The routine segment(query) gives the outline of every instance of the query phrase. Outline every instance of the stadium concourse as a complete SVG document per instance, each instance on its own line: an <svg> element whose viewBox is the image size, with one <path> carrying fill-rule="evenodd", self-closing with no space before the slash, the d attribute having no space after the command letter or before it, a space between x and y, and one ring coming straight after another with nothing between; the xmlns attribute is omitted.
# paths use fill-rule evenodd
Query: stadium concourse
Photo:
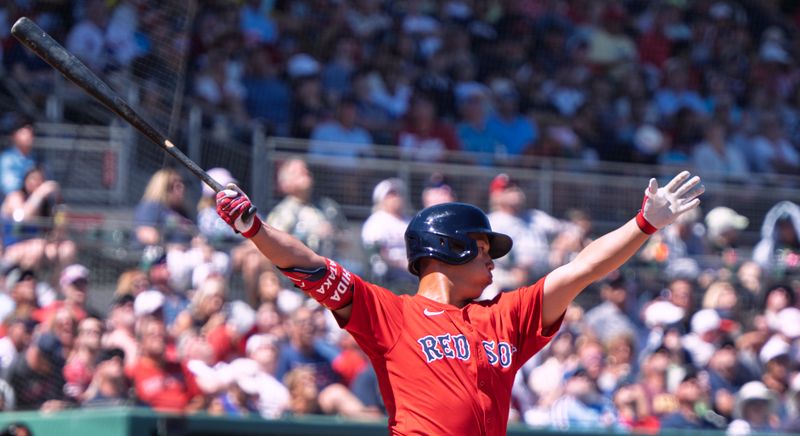
<svg viewBox="0 0 800 436"><path fill-rule="evenodd" d="M54 2L4 1L0 7L3 73L0 82L0 126L6 139L0 161L3 251L0 263L0 408L4 411L143 406L160 411L274 418L325 414L378 421L385 416L374 371L351 337L338 328L329 313L294 289L213 211L213 193L169 164L157 149L120 162L53 158L52 150L81 150L83 125L113 124L7 34L19 16L30 16L97 72L110 80L166 131L191 143L193 128L221 143L248 143L256 131L294 146L284 157L266 156L263 169L247 147L223 153L209 148L196 156L220 183L235 181L252 191L259 172L270 176L269 202L259 205L263 218L372 282L413 292L416 279L407 273L402 235L410 216L421 207L455 199L470 201L486 210L495 229L513 235L516 249L497 263L487 297L531 282L568 261L607 226L633 217L641 192L623 196L646 177L685 167L702 176L708 188L702 208L653 236L632 262L591 288L569 309L558 337L520 370L513 393L511 421L536 428L649 432L670 429L718 429L733 434L800 431L800 37L800 5L790 1L680 1L499 0L479 1L288 0L202 1L182 9L171 2L140 0ZM113 235L93 238L102 229L87 211L116 219ZM101 201L95 191L119 183L120 173L136 182ZM113 137L130 149L142 150L141 143ZM51 122L82 127L53 132ZM97 171L96 183L75 186Z"/></svg>

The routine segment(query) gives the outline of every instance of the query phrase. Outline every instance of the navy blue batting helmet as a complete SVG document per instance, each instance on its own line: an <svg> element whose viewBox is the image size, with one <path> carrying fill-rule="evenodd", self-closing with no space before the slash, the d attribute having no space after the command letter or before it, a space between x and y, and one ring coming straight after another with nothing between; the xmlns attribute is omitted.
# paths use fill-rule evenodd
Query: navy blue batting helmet
<svg viewBox="0 0 800 436"><path fill-rule="evenodd" d="M415 275L419 275L418 260L425 257L434 258L449 264L461 265L468 262L478 255L477 242L468 235L472 233L488 235L490 246L489 254L493 259L501 257L508 253L512 246L512 239L504 234L493 232L486 214L477 207L467 204L454 202L435 205L420 211L410 222L405 233L405 238L409 271Z"/></svg>

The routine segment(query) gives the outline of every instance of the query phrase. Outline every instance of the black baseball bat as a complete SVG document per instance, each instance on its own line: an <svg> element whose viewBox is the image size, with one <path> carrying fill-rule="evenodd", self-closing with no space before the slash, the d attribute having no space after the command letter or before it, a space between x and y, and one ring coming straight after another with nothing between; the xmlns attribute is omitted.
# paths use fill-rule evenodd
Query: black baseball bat
<svg viewBox="0 0 800 436"><path fill-rule="evenodd" d="M26 17L21 17L12 27L11 32L13 36L71 81L102 103L112 111L121 117L176 159L216 192L225 188L208 174L174 145L170 140L139 115L130 105L95 74L82 62L57 42L34 22ZM256 209L253 205L242 217L247 220L256 213Z"/></svg>

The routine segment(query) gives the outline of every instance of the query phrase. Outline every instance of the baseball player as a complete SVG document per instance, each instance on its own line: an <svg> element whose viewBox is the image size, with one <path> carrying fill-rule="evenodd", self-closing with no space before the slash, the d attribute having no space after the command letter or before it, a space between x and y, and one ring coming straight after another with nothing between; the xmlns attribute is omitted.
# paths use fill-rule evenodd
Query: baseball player
<svg viewBox="0 0 800 436"><path fill-rule="evenodd" d="M240 216L252 203L234 184L217 194L217 212L238 232L251 239L258 249L301 289L333 312L340 326L350 332L369 357L376 372L388 414L390 434L505 435L514 373L558 332L566 308L585 287L625 263L653 233L674 221L678 216L698 206L703 189L699 178L683 171L662 188L651 178L641 209L634 219L588 245L572 262L558 268L530 286L497 295L492 301L473 302L492 281L493 260L509 252L513 241L506 235L493 232L484 211L464 203L444 203L421 210L410 222L405 234L409 271L420 279L417 295L398 295L355 276L332 259L321 257L294 238L255 219L244 221Z"/></svg>

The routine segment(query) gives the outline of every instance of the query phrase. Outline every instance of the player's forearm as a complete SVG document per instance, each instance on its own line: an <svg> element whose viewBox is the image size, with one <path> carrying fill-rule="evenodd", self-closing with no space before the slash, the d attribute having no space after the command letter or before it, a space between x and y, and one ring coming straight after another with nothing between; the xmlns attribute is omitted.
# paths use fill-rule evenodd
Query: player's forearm
<svg viewBox="0 0 800 436"><path fill-rule="evenodd" d="M630 220L626 224L594 241L582 250L574 260L569 263L558 268L549 274L545 280L543 296L543 326L548 327L558 320L577 295L589 284L603 277L620 266L632 256L647 239L648 235L642 232L634 220Z"/></svg>
<svg viewBox="0 0 800 436"><path fill-rule="evenodd" d="M618 268L637 252L649 236L641 231L634 220L630 220L626 224L594 241L582 250L571 263L575 265L577 271L581 271L579 283L584 287L593 282L600 279L609 273Z"/></svg>
<svg viewBox="0 0 800 436"><path fill-rule="evenodd" d="M317 254L299 240L289 234L264 223L261 229L251 240L263 255L267 257L272 263L281 268L292 268L313 269L325 266L325 262L323 257Z"/></svg>

